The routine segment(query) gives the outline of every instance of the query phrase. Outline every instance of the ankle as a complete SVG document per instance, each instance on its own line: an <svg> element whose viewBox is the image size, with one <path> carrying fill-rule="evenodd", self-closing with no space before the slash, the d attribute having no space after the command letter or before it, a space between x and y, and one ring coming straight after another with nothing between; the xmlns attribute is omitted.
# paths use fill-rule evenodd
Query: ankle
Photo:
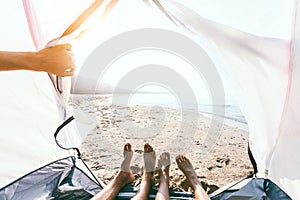
<svg viewBox="0 0 300 200"><path fill-rule="evenodd" d="M167 170L167 172L162 170L159 172L159 176L165 178L165 179L169 179L169 174Z"/></svg>
<svg viewBox="0 0 300 200"><path fill-rule="evenodd" d="M196 191L203 190L202 186L200 182L201 181L196 181L198 182L191 182L191 185L194 191L195 191L198 190Z"/></svg>
<svg viewBox="0 0 300 200"><path fill-rule="evenodd" d="M152 179L153 177L153 172L148 172L144 171L143 176L144 178L148 179Z"/></svg>
<svg viewBox="0 0 300 200"><path fill-rule="evenodd" d="M127 181L125 182L129 181L132 182L134 179L133 174L131 172L127 172L121 171L115 176L119 179L117 180L123 181Z"/></svg>

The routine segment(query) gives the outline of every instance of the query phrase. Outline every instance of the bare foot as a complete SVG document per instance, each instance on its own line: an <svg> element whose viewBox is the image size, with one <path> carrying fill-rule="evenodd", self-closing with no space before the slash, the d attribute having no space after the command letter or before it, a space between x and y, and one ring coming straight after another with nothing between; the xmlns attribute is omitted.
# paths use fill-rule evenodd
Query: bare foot
<svg viewBox="0 0 300 200"><path fill-rule="evenodd" d="M149 173L149 172L153 173L155 169L155 163L156 157L155 152L152 147L153 146L150 146L147 142L144 146L144 151L143 155L144 159L144 171Z"/></svg>
<svg viewBox="0 0 300 200"><path fill-rule="evenodd" d="M131 144L127 143L124 146L123 153L124 159L121 165L121 171L124 172L130 172L131 174L130 163L131 161L133 156L133 152L131 146Z"/></svg>
<svg viewBox="0 0 300 200"><path fill-rule="evenodd" d="M131 146L131 144L127 143L124 146L123 153L124 159L121 164L121 170L117 175L118 179L121 183L122 186L124 186L134 181L134 177L131 171L130 166L131 161L133 156L133 152Z"/></svg>
<svg viewBox="0 0 300 200"><path fill-rule="evenodd" d="M161 175L167 178L169 178L170 161L170 154L168 152L164 152L160 157L158 161L158 168L160 169L159 171L161 177Z"/></svg>
<svg viewBox="0 0 300 200"><path fill-rule="evenodd" d="M197 175L189 159L182 155L178 155L176 158L176 161L179 168L184 174L187 178L191 184L194 190L196 185L200 185L200 181L197 179Z"/></svg>
<svg viewBox="0 0 300 200"><path fill-rule="evenodd" d="M176 161L179 168L184 174L187 178L191 184L193 188L195 194L196 200L205 200L209 199L208 195L206 193L203 189L200 182L197 177L197 175L189 159L182 155L178 155L176 158Z"/></svg>
<svg viewBox="0 0 300 200"><path fill-rule="evenodd" d="M166 152L164 152L160 157L158 161L159 174L160 178L159 188L157 193L156 196L155 200L169 200L169 178L170 160L170 154Z"/></svg>
<svg viewBox="0 0 300 200"><path fill-rule="evenodd" d="M121 170L107 186L92 198L92 200L104 200L102 199L109 200L113 200L118 194L121 189L125 186L133 181L134 181L134 177L130 169L130 163L132 158L133 152L129 143L126 143L124 147L123 156L124 154L124 159L121 165Z"/></svg>
<svg viewBox="0 0 300 200"><path fill-rule="evenodd" d="M149 191L153 181L153 174L155 166L155 162L156 158L155 152L152 147L147 142L144 146L144 151L143 155L144 159L144 173L142 177L141 185L139 190L136 194L132 199L133 200L147 200L148 198Z"/></svg>

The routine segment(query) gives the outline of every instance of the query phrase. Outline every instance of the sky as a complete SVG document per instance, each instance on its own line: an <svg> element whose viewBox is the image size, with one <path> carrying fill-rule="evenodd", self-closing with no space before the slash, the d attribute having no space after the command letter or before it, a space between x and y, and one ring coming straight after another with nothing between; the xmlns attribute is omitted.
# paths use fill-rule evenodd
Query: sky
<svg viewBox="0 0 300 200"><path fill-rule="evenodd" d="M204 17L233 27L243 31L262 36L289 39L290 33L293 0L197 0L178 0L184 4L192 8ZM193 37L170 22L166 17L156 10L150 9L140 0L121 0L109 15L96 26L85 36L78 40L72 41L77 68L76 74L80 74L80 67L84 62L89 54L100 44L113 36L128 31L141 28L161 28L171 30ZM194 87L196 95L205 96L205 101L209 100L209 93L201 77L196 77L195 73L189 64L175 56L164 52L152 51L144 51L121 58L112 64L108 73L100 80L114 85L131 70L135 67L145 64L154 63L170 66L179 73ZM0 0L1 4L0 9L2 16L0 20L0 26L4 28L0 33L2 50L34 50L28 29L26 19L23 10L21 0L11 0L13 1ZM50 38L58 32L64 29L63 23L67 24L74 18L67 18L73 16L77 16L78 10L82 9L82 1L78 0L74 1L66 0L51 0L47 1L34 1L38 19L48 26L48 29L43 29L45 34ZM235 102L233 90L226 79L231 79L227 75L223 75L225 91L230 102ZM83 1L86 5L93 1ZM70 6L70 10L67 12L66 6ZM51 6L60 9L52 10Z"/></svg>

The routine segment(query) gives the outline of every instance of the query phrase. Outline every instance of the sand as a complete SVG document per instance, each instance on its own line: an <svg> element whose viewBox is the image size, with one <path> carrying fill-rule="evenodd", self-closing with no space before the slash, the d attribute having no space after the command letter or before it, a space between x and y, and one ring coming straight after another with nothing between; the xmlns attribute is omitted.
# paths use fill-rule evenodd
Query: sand
<svg viewBox="0 0 300 200"><path fill-rule="evenodd" d="M97 122L97 126L86 138L80 148L84 159L95 174L105 183L111 181L118 171L123 157L122 152L123 145L128 142L131 143L134 151L134 156L131 164L131 168L135 176L135 180L132 186L139 186L142 172L143 160L142 161L143 145L146 141L154 147L158 158L161 153L167 151L171 153L171 158L170 187L177 191L191 191L191 187L180 170L178 168L175 161L175 156L179 154L184 154L190 159L205 189L209 193L231 182L240 180L250 174L253 170L247 154L248 133L235 127L231 127L214 121L209 118L197 113L189 111L183 111L175 108L144 106L131 106L111 105L111 98L108 96L80 96L78 95L73 97L72 101L85 113L94 118Z"/></svg>

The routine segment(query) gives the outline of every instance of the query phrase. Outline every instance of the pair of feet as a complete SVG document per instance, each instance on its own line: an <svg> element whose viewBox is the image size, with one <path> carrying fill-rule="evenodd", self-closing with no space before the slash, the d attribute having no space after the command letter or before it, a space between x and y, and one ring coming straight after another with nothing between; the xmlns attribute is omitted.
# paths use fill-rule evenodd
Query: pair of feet
<svg viewBox="0 0 300 200"><path fill-rule="evenodd" d="M92 199L114 199L117 195L120 190L126 185L134 181L134 177L131 171L130 166L131 161L133 156L132 146L128 143L124 145L123 155L124 159L121 165L121 170L111 182L101 191ZM144 172L140 188L136 195L131 199L135 200L139 200L148 199L149 192L152 185L153 174L155 170L156 160L156 155L153 147L146 143L144 146L144 151L143 155L144 161ZM156 196L156 200L164 200L169 199L169 182L170 160L170 154L166 152L160 155L160 157L158 160L158 166L160 178L160 183L157 195ZM195 192L196 199L199 199L197 193L201 192L200 199L207 199L209 198L201 198L207 196L203 190L198 179L195 171L193 167L188 158L182 155L176 156L176 161L179 168L184 174L190 182Z"/></svg>
<svg viewBox="0 0 300 200"><path fill-rule="evenodd" d="M144 146L144 151L143 155L144 161L144 172L140 189L136 196L132 199L147 199L148 193L142 191L149 191L149 189L144 188L143 185L152 185L153 172L155 171L155 167L156 155L154 150L152 146L147 143ZM155 199L169 199L169 184L170 164L171 166L170 158L170 154L167 152L163 152L160 156L158 160L157 166L159 174L160 180L158 192ZM179 168L184 174L190 182L193 188L196 189L200 182L197 178L196 173L189 159L182 155L178 155L176 158L176 161ZM130 170L130 164L133 153L131 146L128 142L124 147L124 159L121 166L121 172L127 172L129 183L133 181L133 176ZM150 183L144 183L148 181Z"/></svg>

